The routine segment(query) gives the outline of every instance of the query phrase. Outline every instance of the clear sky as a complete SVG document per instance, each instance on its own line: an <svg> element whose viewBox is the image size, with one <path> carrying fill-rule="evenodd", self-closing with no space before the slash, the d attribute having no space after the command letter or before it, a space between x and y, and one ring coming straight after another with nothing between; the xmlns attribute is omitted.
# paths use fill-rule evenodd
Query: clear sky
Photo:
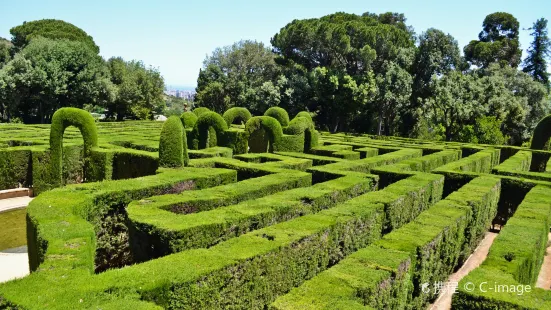
<svg viewBox="0 0 551 310"><path fill-rule="evenodd" d="M529 28L536 19L543 17L551 21L551 0L474 0L450 1L442 0L420 1L392 0L339 0L299 0L255 1L231 0L191 1L95 0L91 1L69 0L0 0L0 37L10 38L9 29L26 21L48 18L60 19L75 24L93 37L103 57L120 56L128 60L136 59L158 68L165 79L167 85L195 87L198 73L205 56L218 47L231 44L242 39L252 39L269 44L270 38L293 19L313 18L339 11L360 14L367 11L377 13L392 11L405 14L408 24L413 26L418 34L431 27L439 29L454 36L461 49L472 39L477 39L484 17L488 14L498 11L510 12L519 20L521 28ZM521 47L524 51L530 43L529 31L521 31Z"/></svg>

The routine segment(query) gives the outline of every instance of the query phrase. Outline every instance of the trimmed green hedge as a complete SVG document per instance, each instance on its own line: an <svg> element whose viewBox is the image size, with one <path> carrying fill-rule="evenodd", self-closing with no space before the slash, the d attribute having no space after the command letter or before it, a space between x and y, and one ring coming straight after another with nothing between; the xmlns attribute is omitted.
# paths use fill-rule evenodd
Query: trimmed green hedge
<svg viewBox="0 0 551 310"><path fill-rule="evenodd" d="M265 111L264 116L267 116L275 118L279 123L281 127L285 127L289 126L289 121L290 119L288 114L286 110L282 108L278 107L272 107Z"/></svg>
<svg viewBox="0 0 551 310"><path fill-rule="evenodd" d="M181 120L176 116L170 116L163 125L160 138L159 147L159 164L161 167L174 168L181 167L187 165L189 160L187 152L187 140Z"/></svg>
<svg viewBox="0 0 551 310"><path fill-rule="evenodd" d="M245 125L245 131L249 137L249 152L262 153L269 151L270 152L274 152L274 145L279 143L283 136L283 132L280 123L275 118L268 116L259 116L250 118Z"/></svg>
<svg viewBox="0 0 551 310"><path fill-rule="evenodd" d="M216 139L216 141L221 140L224 133L228 128L228 127L224 119L218 113L214 112L205 112L200 115L198 119L196 124L196 128L198 133L199 145L199 149L203 149L209 147L216 146L217 144L210 143L209 140Z"/></svg>
<svg viewBox="0 0 551 310"><path fill-rule="evenodd" d="M182 123L185 129L186 128L194 128L198 118L196 114L190 111L186 111L188 112L184 112L180 117Z"/></svg>
<svg viewBox="0 0 551 310"><path fill-rule="evenodd" d="M223 117L227 124L229 126L233 124L237 121L239 125L241 123L245 124L252 116L248 109L241 107L233 107L224 112Z"/></svg>
<svg viewBox="0 0 551 310"><path fill-rule="evenodd" d="M469 273L459 284L459 292L453 296L452 304L459 309L549 309L551 305L551 295L549 291L533 287L539 274L548 240L549 228L551 224L551 188L538 185L527 194L514 215L507 223L495 240L486 259L481 266ZM517 288L521 285L532 285L532 291L519 294L512 290L508 292L503 289L499 292L492 290L494 282L500 285ZM466 282L471 282L475 284L475 291L467 292L463 287ZM483 287L486 292L481 291L479 287L484 282L488 283L487 287Z"/></svg>
<svg viewBox="0 0 551 310"><path fill-rule="evenodd" d="M420 309L426 307L427 303L433 300L437 297L434 290L428 293L421 292L421 283L431 283L444 282L460 262L465 253L465 249L473 249L469 246L470 240L469 232L486 228L486 221L479 221L472 215L477 210L471 206L472 200L483 206L489 205L496 210L500 189L500 179L492 178L481 178L463 186L462 191L470 194L470 202L446 198L423 212L412 222L386 235L374 245L382 248L397 251L401 251L410 253L413 266L412 280L413 288L408 295L407 304L414 309Z"/></svg>
<svg viewBox="0 0 551 310"><path fill-rule="evenodd" d="M211 110L205 107L197 107L199 108L195 108L192 112L198 117L199 117L203 114L208 112L212 112Z"/></svg>
<svg viewBox="0 0 551 310"><path fill-rule="evenodd" d="M97 147L98 143L97 129L94 118L86 111L75 108L62 108L53 113L50 131L51 168L50 166L52 177L50 187L60 187L63 183L62 169L63 149L63 135L67 127L74 126L78 128L83 136L84 146L85 173L87 169L89 158L93 148Z"/></svg>
<svg viewBox="0 0 551 310"><path fill-rule="evenodd" d="M530 148L536 150L543 150L546 144L551 136L551 115L548 115L541 119L534 130L531 143Z"/></svg>

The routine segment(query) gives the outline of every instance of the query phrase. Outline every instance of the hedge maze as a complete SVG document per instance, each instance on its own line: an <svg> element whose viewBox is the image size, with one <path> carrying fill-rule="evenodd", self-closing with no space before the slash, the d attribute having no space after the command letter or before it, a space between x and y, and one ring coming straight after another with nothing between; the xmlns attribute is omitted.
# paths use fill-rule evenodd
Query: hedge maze
<svg viewBox="0 0 551 310"><path fill-rule="evenodd" d="M403 138L321 133L316 131L311 115L303 111L291 119L285 110L271 107L264 115L253 116L244 108L233 108L220 115L203 107L162 122L93 123L86 112L74 109L61 109L53 116L53 125L0 125L0 189L28 186L38 195L27 208L27 236L31 276L0 285L0 309L329 309L425 309L438 295L422 289L424 283L443 282L468 259L490 228L500 229L486 260L463 279L453 299L453 309L551 309L551 291L534 288L547 245L551 218L551 152L519 147L430 142ZM461 284L486 282L512 285L532 285L532 292L524 294L468 291Z"/></svg>

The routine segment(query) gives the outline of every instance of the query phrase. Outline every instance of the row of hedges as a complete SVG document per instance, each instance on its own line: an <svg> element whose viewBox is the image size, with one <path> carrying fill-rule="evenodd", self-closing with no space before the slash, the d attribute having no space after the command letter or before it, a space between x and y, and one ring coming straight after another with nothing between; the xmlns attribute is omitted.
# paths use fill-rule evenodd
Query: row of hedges
<svg viewBox="0 0 551 310"><path fill-rule="evenodd" d="M47 250L51 251L57 249L55 259L47 255L40 272L19 282L6 284L0 287L3 300L28 308L35 308L34 297L22 293L21 286L31 288L34 293L46 292L56 303L57 307L74 306L75 297L86 296L77 307L100 306L105 303L111 307L126 305L152 307L150 300L163 307L224 307L231 304L237 307L262 307L292 287L338 261L345 255L378 239L382 232L386 216L384 204L366 203L370 198L368 193L329 209L264 228L221 243L207 249L198 249L186 251L122 269L109 271L93 276L79 272L77 268L90 268L91 261L74 256L92 245L79 243L74 230L78 225L71 225L71 232L64 233L73 238L60 241L49 240ZM420 199L432 199L431 187L441 188L441 176L431 176L413 182L419 186L416 190L424 195L411 195ZM136 190L128 190L129 184L143 184L143 181L127 180L117 186L122 192L120 199L137 199ZM102 214L101 210L90 205L81 209L66 208L88 218L94 218L96 214ZM65 275L63 285L51 286L44 282L34 280L38 278L44 279L61 274ZM58 198L61 190L68 192L72 187L51 191L36 200L35 204L51 203L47 198L55 193ZM46 220L36 218L36 214L30 214L37 226L31 225L36 233L43 236L44 228L39 225ZM71 251L70 270L57 265L64 262L59 255ZM79 198L86 200L89 194L85 189L94 185L80 185ZM115 199L110 195L109 199L95 199L101 207L108 200L111 204ZM120 292L134 292L140 286L139 294L127 294L122 300ZM54 212L55 216L68 217L67 213ZM70 241L74 246L68 248L63 245ZM151 180L167 174L161 174L154 177L146 177ZM76 202L69 199L66 206ZM69 286L73 288L70 292L64 288ZM87 242L95 239L90 235ZM78 202L79 207L87 204ZM59 222L53 219L46 222ZM106 192L94 192L98 195ZM252 287L247 283L256 283Z"/></svg>
<svg viewBox="0 0 551 310"><path fill-rule="evenodd" d="M283 151L302 152L318 145L319 134L315 129L309 113L298 114L290 123L287 112L283 109L275 107L267 110L264 116L252 117L248 109L235 107L226 111L223 116L204 108L198 108L190 112L186 112L181 116L181 120L187 132L188 146L192 149L203 149L209 147L220 146L232 148L234 154L241 154L249 152L266 152ZM229 127L236 122L245 122L245 130Z"/></svg>
<svg viewBox="0 0 551 310"><path fill-rule="evenodd" d="M393 231L375 243L354 253L330 269L320 274L284 296L280 297L271 305L271 309L358 309L366 307L376 309L425 309L427 302L435 298L434 289L427 293L421 291L421 283L433 284L445 280L460 262L460 258L467 252L474 250L471 244L473 237L469 232L487 228L487 220L477 215L479 209L489 207L495 211L500 191L499 179L487 178L478 178L461 189L457 194L468 200L459 201L458 197L449 197L437 203L429 208L412 221L401 228Z"/></svg>
<svg viewBox="0 0 551 310"><path fill-rule="evenodd" d="M418 149L404 149L389 153L388 153L374 157L370 157L358 160L350 161L342 161L322 166L313 167L308 170L313 176L314 183L340 176L348 174L352 172L370 173L371 169L381 166L396 163L408 159L419 157L422 155L422 151Z"/></svg>
<svg viewBox="0 0 551 310"><path fill-rule="evenodd" d="M459 292L453 296L452 304L454 308L463 309L547 309L551 308L551 295L549 291L534 287L544 256L551 224L551 189L546 186L536 186L527 194L514 215L507 223L495 240L486 259L481 265L466 276L459 284ZM462 287L468 282L474 283L474 290L469 292ZM501 291L494 290L494 283L501 285ZM526 285L530 285L530 292L525 291ZM484 283L489 285L480 287Z"/></svg>
<svg viewBox="0 0 551 310"><path fill-rule="evenodd" d="M461 150L445 150L420 157L404 160L397 163L374 168L371 172L380 176L380 187L383 188L390 184L403 179L420 172L430 172L437 168L460 159Z"/></svg>
<svg viewBox="0 0 551 310"><path fill-rule="evenodd" d="M129 217L132 222L132 231L137 234L130 238L132 246L138 246L137 250L148 255L144 260L192 248L210 247L218 243L254 230L281 222L300 216L333 207L337 204L376 188L376 181L370 178L354 176L346 176L341 178L307 187L286 190L264 197L245 201L226 207L220 206L209 211L187 214L183 216L175 216L166 212L158 212L154 214L143 209L140 203L135 204L131 203L128 208ZM287 172L279 175L287 181L290 176ZM212 190L221 189L228 186L220 186ZM248 180L235 184L246 183L249 187ZM288 182L287 188L293 188Z"/></svg>

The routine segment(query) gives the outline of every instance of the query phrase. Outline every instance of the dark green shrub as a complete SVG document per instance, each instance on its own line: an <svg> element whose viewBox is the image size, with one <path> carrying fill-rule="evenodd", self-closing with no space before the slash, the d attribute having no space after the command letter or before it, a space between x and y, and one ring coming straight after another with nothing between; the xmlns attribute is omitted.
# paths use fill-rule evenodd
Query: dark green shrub
<svg viewBox="0 0 551 310"><path fill-rule="evenodd" d="M250 152L258 152L262 153L267 151L274 152L274 144L276 144L282 139L283 133L281 126L277 119L269 116L259 116L257 117L253 117L245 124L245 131L249 137L249 142Z"/></svg>
<svg viewBox="0 0 551 310"><path fill-rule="evenodd" d="M86 172L91 154L93 148L97 147L98 139L96 125L94 119L88 111L75 108L61 108L55 112L52 118L52 122L50 132L50 141L51 157L52 187L57 187L63 185L63 171L62 167L63 151L63 135L67 127L74 126L78 128L83 136L84 144L83 152L84 164L84 172Z"/></svg>
<svg viewBox="0 0 551 310"><path fill-rule="evenodd" d="M530 147L532 149L543 150L545 145L548 141L551 135L551 115L548 115L542 119L535 128Z"/></svg>
<svg viewBox="0 0 551 310"><path fill-rule="evenodd" d="M313 122L313 121L312 117L310 113L305 111L302 111L298 113L295 117L295 118L300 117L304 117L308 119L312 122Z"/></svg>
<svg viewBox="0 0 551 310"><path fill-rule="evenodd" d="M162 128L159 145L159 165L162 167L181 167L187 164L188 159L187 152L187 139L185 136L185 132L181 120L176 116L172 116L167 119Z"/></svg>
<svg viewBox="0 0 551 310"><path fill-rule="evenodd" d="M218 113L214 112L207 112L200 115L196 124L198 134L199 146L198 144L199 149L216 146L216 144L211 143L210 139L223 140L222 136L224 132L228 129L228 127L224 119Z"/></svg>
<svg viewBox="0 0 551 310"><path fill-rule="evenodd" d="M198 118L196 114L192 112L188 111L186 112L184 112L180 117L181 120L184 127L185 128L192 128L194 127L196 123Z"/></svg>
<svg viewBox="0 0 551 310"><path fill-rule="evenodd" d="M289 117L287 112L285 109L278 107L270 107L264 114L264 116L269 116L274 118L279 122L282 127L287 127L289 124Z"/></svg>
<svg viewBox="0 0 551 310"><path fill-rule="evenodd" d="M211 112L211 110L205 107L199 107L195 109L192 112L198 116L196 117L198 117L205 113L210 112Z"/></svg>
<svg viewBox="0 0 551 310"><path fill-rule="evenodd" d="M229 126L235 122L237 121L237 124L244 123L246 123L252 116L248 109L241 107L235 107L228 109L223 115L223 117L227 124Z"/></svg>

